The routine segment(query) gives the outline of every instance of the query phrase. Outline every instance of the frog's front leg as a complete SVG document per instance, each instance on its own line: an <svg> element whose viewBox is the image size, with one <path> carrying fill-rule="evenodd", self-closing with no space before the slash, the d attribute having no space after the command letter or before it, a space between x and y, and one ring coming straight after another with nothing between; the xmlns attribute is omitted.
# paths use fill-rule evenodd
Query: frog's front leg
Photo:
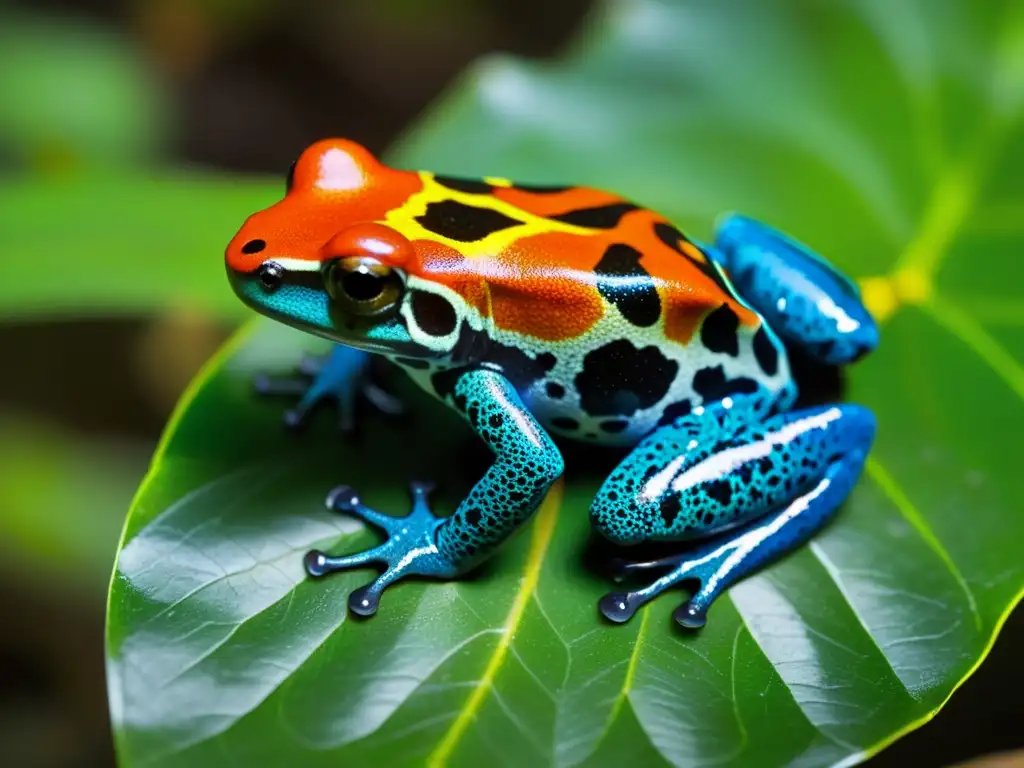
<svg viewBox="0 0 1024 768"><path fill-rule="evenodd" d="M705 247L712 258L723 266L744 300L766 319L770 328L787 342L800 347L822 363L837 365L852 362L875 348L878 342L878 327L862 303L859 291L855 284L824 259L805 246L760 222L738 215L730 215L717 226L715 247Z"/></svg>
<svg viewBox="0 0 1024 768"><path fill-rule="evenodd" d="M641 590L605 595L598 607L607 618L618 623L628 620L639 607L679 582L698 581L699 587L675 613L676 622L690 628L703 626L709 606L731 584L804 542L827 523L857 481L876 432L872 412L858 405L832 405L768 416L771 400L758 394L735 399L726 398L662 428L645 438L605 481L590 510L593 524L605 537L623 545L648 540L680 541L707 536L713 537L675 557L624 567L624 572L665 568L666 572Z"/></svg>
<svg viewBox="0 0 1024 768"><path fill-rule="evenodd" d="M449 518L436 518L426 504L427 485L413 485L414 505L409 516L397 518L366 508L351 488L338 488L328 498L328 507L356 515L386 532L390 538L382 545L354 555L332 557L316 550L307 554L305 564L310 575L319 577L331 572L375 563L387 565L383 575L350 595L349 606L356 614L371 615L376 611L382 591L391 583L406 575L420 575L450 579L478 565L532 515L563 470L563 459L549 436L529 412L510 383L497 372L476 369L459 376L452 393L453 403L497 457L494 463Z"/></svg>
<svg viewBox="0 0 1024 768"><path fill-rule="evenodd" d="M361 398L386 416L400 416L404 410L400 401L381 387L374 379L374 356L366 352L338 344L324 357L304 357L298 369L298 376L277 378L264 375L257 376L254 381L255 389L260 395L297 397L298 401L294 407L285 412L284 421L290 427L301 427L317 405L328 399L337 403L339 427L343 433L350 433L355 429L357 404Z"/></svg>

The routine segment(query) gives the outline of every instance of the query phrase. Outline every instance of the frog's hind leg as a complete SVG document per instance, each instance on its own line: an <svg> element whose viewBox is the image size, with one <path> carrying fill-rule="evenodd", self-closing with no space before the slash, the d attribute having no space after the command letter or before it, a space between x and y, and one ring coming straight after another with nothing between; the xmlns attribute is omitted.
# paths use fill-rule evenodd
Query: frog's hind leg
<svg viewBox="0 0 1024 768"><path fill-rule="evenodd" d="M337 403L339 428L344 435L355 431L357 406L360 397L386 416L401 416L404 410L401 402L382 388L374 379L373 356L369 353L342 345L335 345L327 356L320 357L304 356L295 377L273 377L258 374L253 383L258 394L269 396L285 396L298 398L296 404L285 412L284 419L287 426L295 428L303 426L316 406L331 399Z"/></svg>
<svg viewBox="0 0 1024 768"><path fill-rule="evenodd" d="M830 405L770 416L761 421L750 419L770 407L770 400L756 395L700 408L644 439L607 479L591 506L591 519L598 531L614 542L627 544L650 540L682 541L699 537L711 537L678 556L620 568L625 573L664 569L666 573L639 590L606 595L598 605L604 616L615 622L627 621L637 609L667 589L683 582L699 581L699 587L675 613L676 621L689 628L702 626L711 603L730 585L803 543L831 519L860 476L866 455L874 439L875 421L870 411L858 405Z"/></svg>
<svg viewBox="0 0 1024 768"><path fill-rule="evenodd" d="M765 318L771 328L786 342L800 347L821 363L839 365L852 362L875 348L878 342L877 325L863 304L857 286L828 262L805 246L760 222L738 215L729 215L717 226L715 247L704 246L711 257L722 265L743 299Z"/></svg>

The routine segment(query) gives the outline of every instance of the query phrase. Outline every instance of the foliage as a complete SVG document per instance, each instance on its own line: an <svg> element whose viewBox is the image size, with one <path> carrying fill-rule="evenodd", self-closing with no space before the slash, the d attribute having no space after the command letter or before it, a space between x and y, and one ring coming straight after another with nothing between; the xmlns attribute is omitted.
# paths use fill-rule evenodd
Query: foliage
<svg viewBox="0 0 1024 768"><path fill-rule="evenodd" d="M532 525L477 578L451 584L405 583L389 591L376 618L359 622L346 615L344 596L370 574L345 574L315 584L303 578L300 556L311 545L353 551L372 540L358 523L330 515L319 505L332 484L354 481L373 506L404 512L404 478L433 475L447 481L439 506L449 511L473 478L474 453L453 415L416 399L420 422L407 434L373 421L361 448L341 446L326 418L300 440L281 435L277 407L254 400L248 378L257 370L287 368L318 343L262 321L215 360L183 401L127 521L109 603L109 674L117 742L124 765L220 765L226 760L303 765L504 763L817 765L856 762L930 717L982 659L1024 586L1022 501L1024 490L1013 447L1024 422L1019 248L1024 158L1020 124L1024 11L1018 3L862 1L839 4L780 0L719 3L624 0L610 4L573 48L553 66L491 58L473 70L396 150L394 160L450 173L504 175L524 181L579 182L614 188L706 235L713 215L736 208L797 234L859 280L884 327L880 351L851 370L846 398L872 406L882 425L868 471L836 523L810 545L731 590L699 634L681 634L669 622L673 599L663 597L621 628L599 623L594 604L609 582L582 566L588 501L601 475L583 465L553 491Z"/></svg>
<svg viewBox="0 0 1024 768"><path fill-rule="evenodd" d="M163 92L138 51L103 30L80 21L59 21L2 11L0 15L0 94L0 160L6 155L20 163L54 169L73 167L132 167L156 158L165 144L170 124Z"/></svg>

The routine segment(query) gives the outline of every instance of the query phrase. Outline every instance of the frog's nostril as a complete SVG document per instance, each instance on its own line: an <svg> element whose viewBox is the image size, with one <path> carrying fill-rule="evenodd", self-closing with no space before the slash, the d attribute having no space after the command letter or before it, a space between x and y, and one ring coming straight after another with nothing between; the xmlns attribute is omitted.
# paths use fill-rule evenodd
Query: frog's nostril
<svg viewBox="0 0 1024 768"><path fill-rule="evenodd" d="M259 253L265 249L266 245L265 241L261 239L255 239L249 241L242 246L242 253L251 254Z"/></svg>

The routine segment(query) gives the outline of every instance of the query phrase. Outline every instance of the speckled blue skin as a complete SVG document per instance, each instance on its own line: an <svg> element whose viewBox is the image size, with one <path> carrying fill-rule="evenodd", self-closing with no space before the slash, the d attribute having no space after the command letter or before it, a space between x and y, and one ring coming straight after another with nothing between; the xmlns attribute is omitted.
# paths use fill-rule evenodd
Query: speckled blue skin
<svg viewBox="0 0 1024 768"><path fill-rule="evenodd" d="M877 327L863 305L856 285L813 252L782 234L746 217L734 215L725 218L717 228L715 247L703 246L726 270L741 296L763 316L771 327L783 338L802 347L815 358L826 364L839 365L854 361L875 348L878 342Z"/></svg>
<svg viewBox="0 0 1024 768"><path fill-rule="evenodd" d="M397 518L375 512L361 505L355 492L344 485L328 496L328 506L338 511L353 513L390 534L387 543L359 554L333 558L317 551L310 552L304 560L309 574L319 577L333 571L362 567L372 563L385 563L388 567L380 578L350 595L350 609L363 616L375 613L383 588L400 577L413 574L449 579L472 568L484 559L533 513L564 468L562 458L553 441L526 409L512 385L502 375L490 370L473 370L460 376L453 389L452 403L498 458L449 518L435 518L426 505L426 485L413 485L414 507L409 516Z"/></svg>
<svg viewBox="0 0 1024 768"><path fill-rule="evenodd" d="M680 581L697 579L701 587L674 615L681 625L692 628L704 625L708 607L727 587L756 568L809 539L829 520L857 480L876 431L873 413L858 405L832 405L769 416L772 404L766 396L752 395L725 399L677 420L643 440L608 478L590 508L593 524L606 538L624 545L650 540L680 541L720 533L723 537L677 557L653 563L626 565L624 572L674 565L669 572L638 592L608 594L600 603L601 612L612 621L624 622L643 604Z"/></svg>
<svg viewBox="0 0 1024 768"><path fill-rule="evenodd" d="M643 438L607 479L592 503L591 518L597 531L623 546L651 540L683 541L706 538L677 556L651 562L619 564L622 574L661 569L664 573L643 589L608 595L600 601L600 611L613 622L627 621L640 606L682 581L697 581L700 587L676 612L676 620L685 627L702 627L712 601L733 583L803 543L830 520L857 481L874 438L875 420L870 411L858 405L832 405L791 412L796 388L789 386L773 394L761 391L708 402ZM351 595L350 609L365 616L376 611L383 588L406 574L452 578L476 566L531 516L563 469L562 456L508 379L495 370L476 368L460 373L447 398L497 456L495 462L450 518L435 518L426 505L426 486L413 485L414 509L406 518L395 518L367 509L349 487L337 488L327 500L332 509L357 515L390 535L386 543L362 553L337 558L311 551L305 565L312 576L381 562L387 566L382 576ZM878 345L877 330L852 284L819 257L772 229L735 215L721 223L714 246L701 246L726 269L738 292L784 342L829 365L855 360ZM300 405L301 412L327 392L351 393L365 363L364 352L336 351L336 364L324 367Z"/></svg>

